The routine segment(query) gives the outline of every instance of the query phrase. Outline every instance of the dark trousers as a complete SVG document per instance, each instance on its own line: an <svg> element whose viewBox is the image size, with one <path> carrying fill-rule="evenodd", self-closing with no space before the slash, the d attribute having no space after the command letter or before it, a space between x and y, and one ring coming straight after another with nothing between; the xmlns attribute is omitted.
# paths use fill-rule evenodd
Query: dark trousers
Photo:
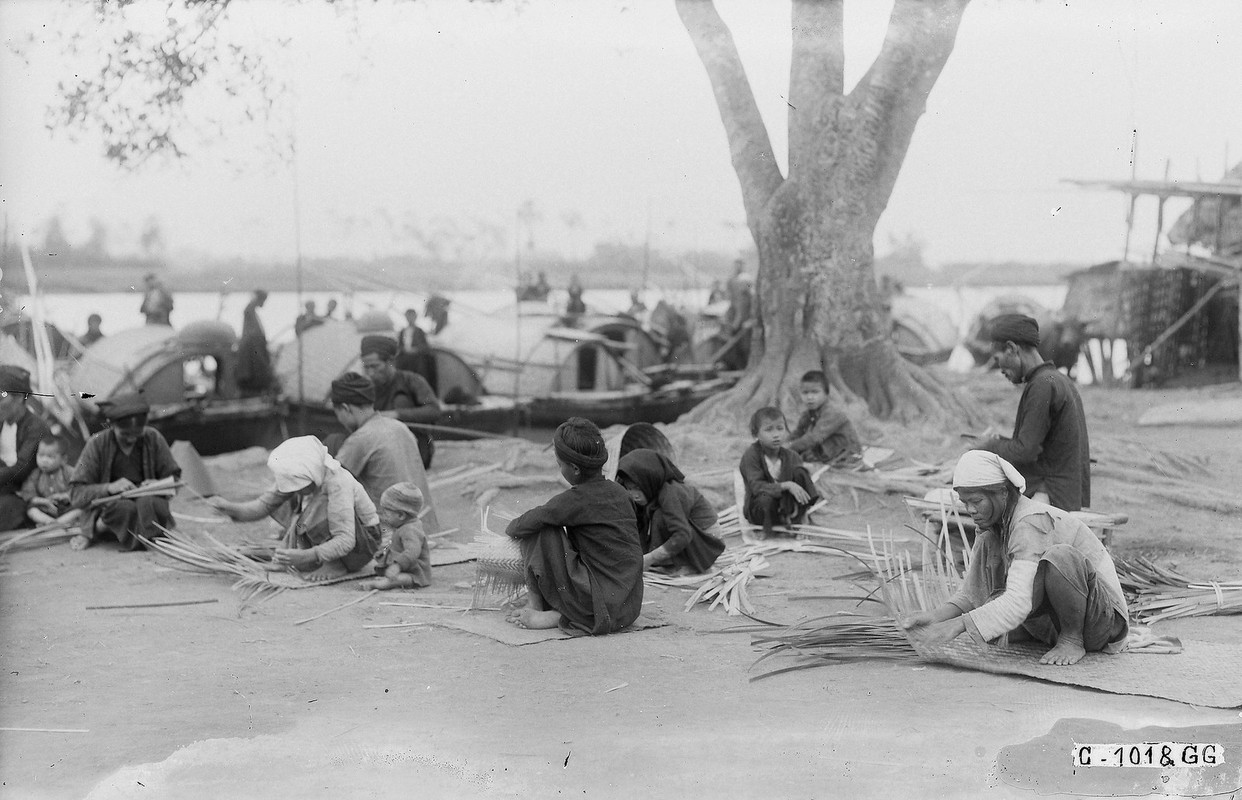
<svg viewBox="0 0 1242 800"><path fill-rule="evenodd" d="M27 505L25 500L13 493L5 492L0 495L0 531L7 531L27 527L32 524L27 516Z"/></svg>
<svg viewBox="0 0 1242 800"><path fill-rule="evenodd" d="M792 480L809 494L809 502L805 505L797 502L789 492L783 492L778 496L752 496L745 510L745 517L749 523L762 525L765 534L770 534L774 527L800 523L804 521L807 509L819 500L819 494L806 467L796 467Z"/></svg>
<svg viewBox="0 0 1242 800"><path fill-rule="evenodd" d="M103 505L98 512L99 526L89 526L88 531L93 539L105 534L115 537L123 550L134 550L145 549L138 535L151 539L163 536L165 532L160 528L174 528L175 524L166 497L153 496L116 500ZM100 525L104 531L95 531Z"/></svg>

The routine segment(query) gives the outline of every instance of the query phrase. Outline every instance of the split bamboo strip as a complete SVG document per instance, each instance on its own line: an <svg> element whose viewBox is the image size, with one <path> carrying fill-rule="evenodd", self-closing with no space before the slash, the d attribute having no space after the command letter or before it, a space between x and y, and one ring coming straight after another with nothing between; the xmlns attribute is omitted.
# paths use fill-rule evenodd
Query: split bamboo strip
<svg viewBox="0 0 1242 800"><path fill-rule="evenodd" d="M206 599L204 600L179 601L151 603L92 606L85 607L85 610L103 610L147 608L212 604L217 603L218 599Z"/></svg>
<svg viewBox="0 0 1242 800"><path fill-rule="evenodd" d="M57 733L90 733L89 729L68 729L46 728L18 727L0 727L0 731L15 732Z"/></svg>
<svg viewBox="0 0 1242 800"><path fill-rule="evenodd" d="M379 624L362 625L363 629L405 628L410 627L433 625L435 623L429 622L409 622L407 623Z"/></svg>
<svg viewBox="0 0 1242 800"><path fill-rule="evenodd" d="M300 625L323 617L353 605L363 602L378 593L380 589L372 589L363 596L347 602L313 616L294 622L293 625Z"/></svg>

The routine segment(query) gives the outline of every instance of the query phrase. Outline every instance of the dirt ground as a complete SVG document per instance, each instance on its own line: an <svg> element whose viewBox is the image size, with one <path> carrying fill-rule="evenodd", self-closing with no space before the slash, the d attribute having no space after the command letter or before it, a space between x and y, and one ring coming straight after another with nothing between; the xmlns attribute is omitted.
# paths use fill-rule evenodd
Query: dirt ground
<svg viewBox="0 0 1242 800"><path fill-rule="evenodd" d="M739 621L701 606L685 613L683 590L649 587L646 608L662 609L670 625L636 633L513 646L472 634L432 627L366 629L364 625L424 620L431 611L379 605L380 601L469 605L474 564L439 567L428 590L384 593L301 626L293 623L362 595L354 584L291 591L243 612L227 578L180 572L152 553L125 554L106 544L77 554L64 545L12 554L0 566L0 726L85 732L0 731L0 796L17 798L592 797L1020 797L1030 792L1005 783L995 764L1000 749L1042 736L1061 718L1091 718L1123 727L1239 724L1238 710L1220 710L910 662L875 661L811 669L750 683L755 655L748 635L719 632ZM1242 539L1236 515L1180 505L1112 477L1093 479L1094 509L1129 514L1112 547L1121 556L1145 555L1198 579L1235 579L1242 575ZM1209 389L1135 392L1085 388L1083 393L1097 454L1124 443L1206 459L1215 474L1202 481L1235 494L1242 469L1242 428L1132 427L1144 409L1172 402L1242 392L1237 384ZM844 576L855 568L841 558L784 554L750 592L761 617L787 622L848 607L848 601L796 601L795 594L860 594ZM897 495L837 493L821 523L847 529L899 529L911 519ZM675 426L668 431L687 474L709 474L734 465L745 439ZM956 431L904 431L893 426L867 426L866 438L917 459L937 460L963 450ZM261 451L208 459L222 495L251 497L267 484ZM1163 622L1157 630L1191 639L1242 644L1237 617L1207 617ZM976 391L1002 428L1009 426L1019 393L997 375L954 378ZM442 522L461 529L447 538L469 543L479 526L474 498L456 488L435 496ZM432 473L502 459L506 444L442 443ZM494 504L522 510L556 491L550 484L502 490ZM210 604L127 610L86 610L86 606L216 599ZM248 529L183 521L182 528L235 539ZM174 508L191 516L207 517L205 506L179 497ZM708 495L723 502L725 482L713 477Z"/></svg>

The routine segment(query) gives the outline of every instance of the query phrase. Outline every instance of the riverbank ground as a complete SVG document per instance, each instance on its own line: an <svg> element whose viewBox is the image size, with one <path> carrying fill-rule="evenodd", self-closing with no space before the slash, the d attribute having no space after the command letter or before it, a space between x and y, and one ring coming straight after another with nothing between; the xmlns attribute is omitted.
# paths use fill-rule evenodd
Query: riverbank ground
<svg viewBox="0 0 1242 800"><path fill-rule="evenodd" d="M101 545L77 554L63 545L9 555L0 571L0 726L85 732L0 731L0 797L33 798L562 797L1024 797L995 767L999 750L1045 735L1059 719L1086 718L1134 728L1239 723L1238 710L1212 709L905 661L864 661L801 671L753 682L750 636L726 632L740 620L700 606L686 613L684 590L648 587L645 601L670 624L636 633L516 645L441 627L371 628L445 613L380 602L470 605L473 563L437 567L428 590L382 593L303 625L293 623L363 596L353 584L292 591L243 611L226 578L178 572L165 558ZM1242 537L1235 517L1205 503L1179 504L1101 463L1093 481L1094 509L1127 513L1131 521L1115 535L1114 554L1148 557L1198 579L1236 580L1242 572ZM1134 428L1144 409L1221 390L1147 392L1083 389L1096 457L1142 449L1192 456L1210 467L1201 484L1234 493L1242 467L1242 428ZM834 557L782 554L750 591L759 617L786 623L853 606L850 601L796 600L800 594L859 595L854 564ZM900 530L911 520L899 496L840 491L820 522L838 528ZM668 432L686 474L717 475L734 465L746 438L673 426ZM902 431L886 425L863 431L873 442L930 462L963 450L955 431ZM261 452L248 451L208 460L222 494L236 498L254 496L269 480ZM435 494L441 520L461 529L445 538L468 543L478 531L477 487L457 485ZM1160 623L1158 631L1196 640L1242 644L1236 617L1199 617ZM443 443L432 474L506 458L506 444ZM1018 393L994 374L960 379L983 399L1003 430L1010 424ZM501 489L491 501L496 508L524 509L558 490L547 483ZM555 475L551 455L526 444L520 473ZM225 540L264 529L187 522L184 530L206 529ZM214 604L88 611L88 606L214 600ZM174 506L186 515L207 517L206 508L180 497ZM708 496L723 504L729 495L726 482L712 477Z"/></svg>

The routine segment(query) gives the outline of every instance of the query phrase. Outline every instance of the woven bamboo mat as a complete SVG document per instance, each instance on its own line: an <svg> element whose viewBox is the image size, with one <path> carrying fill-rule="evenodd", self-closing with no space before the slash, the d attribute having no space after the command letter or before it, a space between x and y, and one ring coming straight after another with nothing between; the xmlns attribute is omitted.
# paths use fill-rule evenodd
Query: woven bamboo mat
<svg viewBox="0 0 1242 800"><path fill-rule="evenodd" d="M1112 693L1164 698L1198 706L1237 708L1242 706L1242 647L1238 645L1182 640L1184 652L1176 654L1151 654L1124 652L1117 655L1090 653L1074 666L1042 665L1038 660L1049 647L1043 644L1025 643L1006 646L978 645L963 636L949 643L933 647L915 646L924 660L992 673L1021 675L1051 682L1096 689Z"/></svg>
<svg viewBox="0 0 1242 800"><path fill-rule="evenodd" d="M557 629L535 630L520 628L506 621L504 613L496 611L476 611L464 612L454 611L450 612L431 612L432 619L427 623L433 626L456 630L487 638L512 646L522 646L563 639L580 638ZM661 609L652 607L644 609L637 620L631 625L613 635L622 634L668 626L669 622Z"/></svg>

